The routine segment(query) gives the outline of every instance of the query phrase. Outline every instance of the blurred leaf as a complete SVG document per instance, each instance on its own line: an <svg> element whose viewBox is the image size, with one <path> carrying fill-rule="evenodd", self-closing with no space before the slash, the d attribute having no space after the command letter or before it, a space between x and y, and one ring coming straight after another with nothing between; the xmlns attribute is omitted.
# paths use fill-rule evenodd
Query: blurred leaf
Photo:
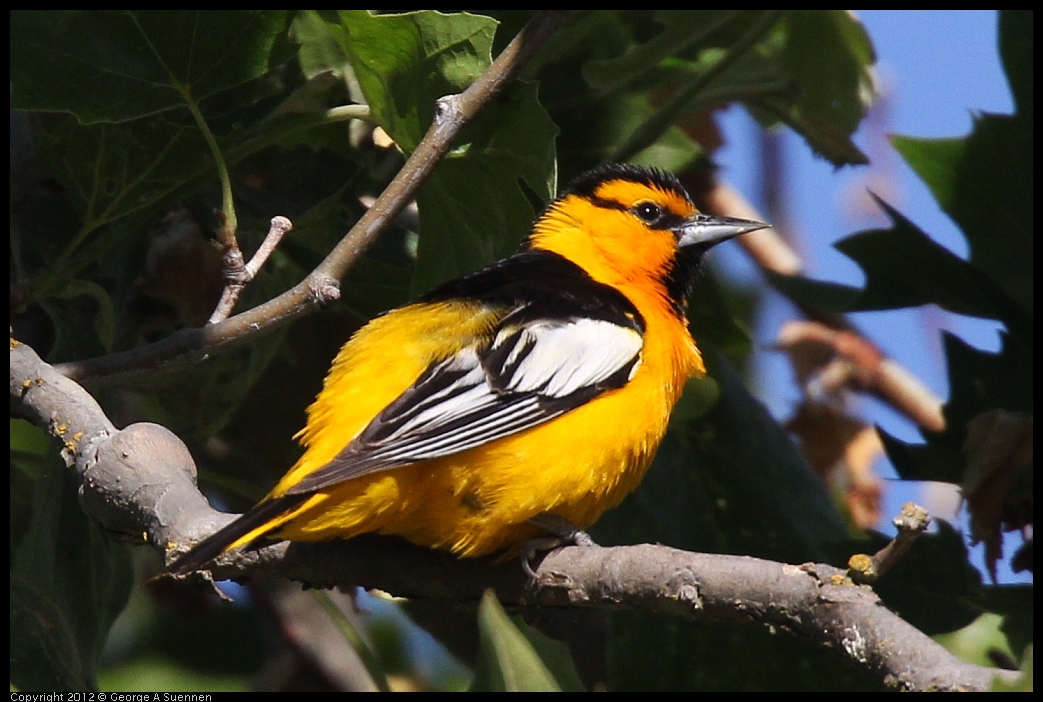
<svg viewBox="0 0 1043 702"><path fill-rule="evenodd" d="M855 309L862 293L862 289L842 284L817 280L794 275L783 275L766 270L766 275L770 283L781 292L794 301L811 309L829 313L840 313Z"/></svg>
<svg viewBox="0 0 1043 702"><path fill-rule="evenodd" d="M1015 99L1016 113L1010 116L985 114L975 116L972 134L958 139L920 139L898 136L892 138L893 145L930 188L935 198L966 236L970 249L970 263L1016 303L1022 315L1031 316L1033 305L1033 268L1032 263L1033 231L1033 185L1032 60L1032 12L1000 12L1000 46L1005 69Z"/></svg>
<svg viewBox="0 0 1043 702"><path fill-rule="evenodd" d="M962 447L969 423L980 414L994 408L1031 415L1033 406L1032 380L1034 368L1031 351L1009 335L1001 333L1001 350L996 354L975 349L953 335L945 334L943 338L951 386L950 397L944 408L948 428L946 434L952 445Z"/></svg>
<svg viewBox="0 0 1043 702"><path fill-rule="evenodd" d="M863 289L793 276L769 275L771 282L797 302L827 312L883 310L933 304L955 313L1003 321L1020 335L1028 333L1029 320L1024 312L972 262L964 261L934 241L903 215L878 199L893 224L892 228L865 231L843 239L834 246L855 261L864 271L866 282Z"/></svg>
<svg viewBox="0 0 1043 702"><path fill-rule="evenodd" d="M874 230L854 235L837 243L836 248L854 260L866 274L866 286L853 310L868 310L893 309L933 303L955 313L988 318L1001 318L993 299L995 293L975 268L932 240L911 222L881 200L880 204L894 224L889 230Z"/></svg>
<svg viewBox="0 0 1043 702"><path fill-rule="evenodd" d="M988 611L999 613L1004 617L1001 629L1006 637L1008 646L1013 652L1016 659L1021 659L1032 645L1034 637L1034 586L1030 584L1000 585L986 586L981 605Z"/></svg>
<svg viewBox="0 0 1043 702"><path fill-rule="evenodd" d="M761 289L739 289L729 285L713 271L711 258L711 270L702 271L695 282L689 299L688 316L690 333L699 345L710 345L720 350L734 368L742 368L749 358L755 342L753 332L749 325L761 301Z"/></svg>
<svg viewBox="0 0 1043 702"><path fill-rule="evenodd" d="M292 56L292 46L285 40L290 15L287 11L177 10L117 11L19 11L11 13L11 105L13 109L70 112L85 124L131 120L185 105L256 78Z"/></svg>
<svg viewBox="0 0 1043 702"><path fill-rule="evenodd" d="M210 693L235 692L247 693L253 691L246 676L212 674L199 672L160 657L143 657L136 660L109 668L100 676L101 688L126 693L140 692L144 693L161 690L171 693L205 692Z"/></svg>
<svg viewBox="0 0 1043 702"><path fill-rule="evenodd" d="M292 36L300 45L298 59L305 76L311 79L323 72L331 70L341 76L345 69L350 70L349 58L344 48L331 31L331 27L314 10L304 10L297 13L293 23Z"/></svg>
<svg viewBox="0 0 1043 702"><path fill-rule="evenodd" d="M959 484L963 473L963 457L958 448L937 442L922 444L909 444L894 437L878 426L877 430L880 435L886 451L899 476L904 480L935 481Z"/></svg>
<svg viewBox="0 0 1043 702"><path fill-rule="evenodd" d="M936 636L936 640L963 661L988 667L993 665L993 656L998 653L1014 661L1013 653L1007 644L1006 638L1001 631L1002 617L994 614L982 614L969 624L959 630Z"/></svg>
<svg viewBox="0 0 1043 702"><path fill-rule="evenodd" d="M593 147L605 160L611 153L614 159L619 154L613 154L614 147L648 120L654 118L659 108L646 93L627 93L613 100L605 107L603 128L590 135ZM687 170L700 157L705 156L705 149L686 134L679 124L666 129L655 142L637 152L628 161L635 163L654 166L676 172Z"/></svg>
<svg viewBox="0 0 1043 702"><path fill-rule="evenodd" d="M1033 675L1033 648L1030 646L1027 650L1021 662L1021 669L1022 674L1016 682L1007 684L998 677L994 679L993 685L990 691L1001 692L1032 692L1034 688Z"/></svg>
<svg viewBox="0 0 1043 702"><path fill-rule="evenodd" d="M106 350L104 342L99 335L99 309L94 299L84 296L65 298L55 297L42 300L39 304L53 323L56 333L53 346L47 357L48 362L55 363L104 354Z"/></svg>
<svg viewBox="0 0 1043 702"><path fill-rule="evenodd" d="M876 61L875 52L862 24L852 12L842 10L790 11L786 16L787 40L781 58L783 69L801 85L796 108L809 124L830 125L847 138L855 131L864 116L873 93L870 68ZM826 156L836 164L836 160L827 152Z"/></svg>
<svg viewBox="0 0 1043 702"><path fill-rule="evenodd" d="M540 691L544 692L561 691L560 687L525 636L509 619L492 591L488 590L483 597L478 613L480 644L479 662L471 691L500 692ZM561 643L564 655L568 655L567 648Z"/></svg>
<svg viewBox="0 0 1043 702"><path fill-rule="evenodd" d="M111 351L114 338L115 315L112 301L107 291L98 284L88 280L74 280L69 283L61 293L55 296L62 299L70 299L82 296L93 300L98 308L96 334L106 351Z"/></svg>
<svg viewBox="0 0 1043 702"><path fill-rule="evenodd" d="M1032 493L1033 445L1033 421L1031 416L992 408L972 419L967 428L967 436L963 446L967 466L961 488L970 518L972 543L984 543L986 567L996 581L996 564L1003 555L1003 532L1018 531L1024 534L1032 526L1034 510Z"/></svg>
<svg viewBox="0 0 1043 702"><path fill-rule="evenodd" d="M654 21L662 30L643 43L637 44L621 57L591 61L583 67L583 75L592 87L601 91L616 90L626 87L647 87L650 78L658 73L662 61L680 55L697 55L699 50L708 46L719 46L729 39L733 41L764 13L732 10L661 10L655 12Z"/></svg>
<svg viewBox="0 0 1043 702"><path fill-rule="evenodd" d="M967 429L973 419L993 409L1002 409L1012 413L1032 414L1032 383L1033 369L1031 352L1005 334L1001 335L1003 343L1000 353L995 354L975 349L953 335L945 334L943 338L951 387L949 400L943 406L947 427L943 433L924 433L927 443L922 445L907 444L881 431L886 450L900 476L904 479L944 481L959 485L965 480L966 458L963 452Z"/></svg>
<svg viewBox="0 0 1043 702"><path fill-rule="evenodd" d="M32 585L12 575L10 581L10 639L11 649L10 674L12 684L23 690L54 690L83 691L97 688L84 664L69 620L70 613L62 611L47 594L38 590Z"/></svg>
<svg viewBox="0 0 1043 702"><path fill-rule="evenodd" d="M373 318L386 311L407 303L409 299L411 272L403 268L364 257L354 265L345 280L341 292L341 300L365 319Z"/></svg>
<svg viewBox="0 0 1043 702"><path fill-rule="evenodd" d="M134 580L128 547L114 541L95 523L85 516L78 503L76 481L58 456L52 452L35 482L31 520L19 542L12 545L11 570L11 683L23 690L97 690L96 668L111 625L127 601Z"/></svg>
<svg viewBox="0 0 1043 702"><path fill-rule="evenodd" d="M746 101L752 112L767 125L780 120L803 137L814 152L830 161L835 166L867 164L868 160L851 138L867 111L875 92L870 71L876 60L872 45L861 24L852 12L838 10L788 11L784 20L785 36L778 59L780 76L792 83L792 88L784 93L777 88Z"/></svg>
<svg viewBox="0 0 1043 702"><path fill-rule="evenodd" d="M876 60L865 30L852 14L840 11L794 11L778 15L776 11L715 11L677 10L656 12L655 23L663 28L645 41L633 42L621 57L589 61L582 72L591 85L606 95L609 102L629 98L613 94L630 88L632 96L644 92L657 110L640 121L641 147L622 151L626 158L660 140L676 116L658 113L676 97L691 94L684 111L701 111L740 100L767 126L783 122L802 135L814 151L838 166L867 161L851 139L874 94L869 68ZM636 124L626 133L634 135L640 130Z"/></svg>

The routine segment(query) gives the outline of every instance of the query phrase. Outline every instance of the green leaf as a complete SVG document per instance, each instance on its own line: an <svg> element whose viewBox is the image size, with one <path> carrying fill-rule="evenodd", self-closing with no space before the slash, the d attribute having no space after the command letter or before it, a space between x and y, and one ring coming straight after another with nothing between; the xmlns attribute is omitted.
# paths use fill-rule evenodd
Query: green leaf
<svg viewBox="0 0 1043 702"><path fill-rule="evenodd" d="M554 138L558 132L538 101L538 87L534 84L514 85L486 108L461 136L460 154L444 159L421 188L418 197L421 231L413 290L414 294L426 291L437 284L473 271L513 254L537 215L521 187L522 181L541 202L549 203L555 193L555 175Z"/></svg>
<svg viewBox="0 0 1043 702"><path fill-rule="evenodd" d="M584 76L600 91L621 91L627 88L650 96L658 111L633 132L640 135L639 145L657 141L672 121L680 100L685 102L683 112L692 114L740 100L766 125L785 123L803 136L814 150L837 165L868 162L851 139L873 95L870 67L876 60L866 32L852 14L839 11L657 11L654 21L665 28L642 43L637 43L621 57L591 61L584 69ZM621 152L628 157L636 148L628 142Z"/></svg>
<svg viewBox="0 0 1043 702"><path fill-rule="evenodd" d="M997 300L997 294L974 266L954 255L947 249L936 243L904 216L883 202L879 201L894 225L889 230L873 230L857 234L837 242L836 248L854 260L866 274L866 286L853 310L870 310L893 309L934 303L954 313L994 319L1002 318L1002 302Z"/></svg>
<svg viewBox="0 0 1043 702"><path fill-rule="evenodd" d="M781 58L782 67L801 87L797 104L799 111L809 123L831 124L846 135L852 134L864 116L873 91L869 67L876 62L874 50L863 26L851 12L840 10L819 10L815 11L793 11L786 15L787 40Z"/></svg>
<svg viewBox="0 0 1043 702"><path fill-rule="evenodd" d="M1031 348L1026 347L1019 338L1003 333L1001 337L1003 343L1000 352L996 354L976 349L951 334L944 334L943 339L948 375L951 385L949 399L943 407L947 427L943 433L924 432L927 444L907 444L880 430L888 455L902 479L943 481L955 484L963 484L966 461L962 450L969 421L984 413L997 408L1010 412L1031 415L1033 410L1032 378L1034 370Z"/></svg>
<svg viewBox="0 0 1043 702"><path fill-rule="evenodd" d="M70 112L85 124L130 120L183 106L260 76L292 57L292 49L285 39L290 15L287 11L177 10L121 11L44 11L11 12L11 105L13 109Z"/></svg>
<svg viewBox="0 0 1043 702"><path fill-rule="evenodd" d="M1033 300L1033 191L1032 124L1023 119L1007 116L983 115L976 118L972 134L964 139L933 140L893 137L891 142L930 188L942 209L949 214L967 238L970 248L970 264L984 273L994 285L1001 289L1028 314L1032 314Z"/></svg>
<svg viewBox="0 0 1043 702"><path fill-rule="evenodd" d="M67 190L70 200L83 218L82 230L91 231L122 217L152 206L171 197L188 180L206 171L212 162L202 134L195 127L183 126L159 115L123 124L99 124L86 126L69 119L52 131L37 130L41 158L48 164Z"/></svg>
<svg viewBox="0 0 1043 702"><path fill-rule="evenodd" d="M975 601L981 590L981 575L969 561L963 535L944 520L936 520L937 533L922 534L902 559L886 572L873 587L889 607L898 613L909 623L930 635L953 631L966 626L982 612ZM876 544L866 550L871 553L885 545L888 540L881 535Z"/></svg>
<svg viewBox="0 0 1043 702"><path fill-rule="evenodd" d="M998 653L1012 660L1016 660L1001 630L1003 618L997 614L986 613L980 615L971 623L958 630L937 636L936 640L963 661L983 666L992 666L996 654Z"/></svg>
<svg viewBox="0 0 1043 702"><path fill-rule="evenodd" d="M612 153L614 146L620 143L646 121L653 118L657 112L657 106L651 102L648 93L626 93L605 106L602 128L589 135L590 143L587 148L606 155ZM669 171L682 172L690 167L700 157L705 155L704 148L689 137L681 127L674 125L665 130L655 142L634 154L628 161L635 163L658 167Z"/></svg>
<svg viewBox="0 0 1043 702"><path fill-rule="evenodd" d="M463 13L451 15L428 11L397 15L373 16L364 11L341 11L339 25L330 25L331 30L350 58L374 119L408 155L414 150L433 119L436 99L465 89L491 62L490 53L496 22L488 18Z"/></svg>
<svg viewBox="0 0 1043 702"><path fill-rule="evenodd" d="M1031 125L1033 114L1033 46L1034 42L1033 23L1033 12L1029 10L1000 10L999 15L999 45L1001 57L1014 100L1017 115Z"/></svg>
<svg viewBox="0 0 1043 702"><path fill-rule="evenodd" d="M232 692L237 693L249 693L253 691L248 674L226 675L201 671L197 668L173 662L165 657L147 656L133 659L102 671L99 677L101 689L118 690L125 693L147 693L162 689L168 693L197 693L202 690L212 693ZM238 642L229 642L232 647ZM193 642L185 642L190 646Z"/></svg>
<svg viewBox="0 0 1043 702"><path fill-rule="evenodd" d="M299 12L293 23L292 38L300 43L298 58L303 74L310 79L323 72L331 70L342 75L346 66L350 71L350 64L348 55L331 31L331 26L326 22L312 9Z"/></svg>
<svg viewBox="0 0 1043 702"><path fill-rule="evenodd" d="M492 590L487 590L478 611L480 647L478 667L471 691L501 692L538 691L562 691L560 687L526 637L505 613ZM564 654L569 655L566 648Z"/></svg>
<svg viewBox="0 0 1043 702"><path fill-rule="evenodd" d="M1034 689L1033 666L1033 648L1031 645L1027 650L1021 662L1021 669L1022 674L1017 680L1012 683L1006 683L998 676L994 679L991 691L1000 692L1032 692Z"/></svg>
<svg viewBox="0 0 1043 702"><path fill-rule="evenodd" d="M548 203L555 191L554 138L558 131L538 102L536 85L512 85L458 136L456 150L440 163L418 192L421 232L413 292L420 293L443 281L468 273L513 253L534 219L532 207L519 186L522 181L541 200ZM464 14L446 15L431 11L375 17L359 11L341 12L341 25L330 28L348 52L375 119L408 156L429 128L437 99L464 89L491 63L490 50L496 23L488 18Z"/></svg>
<svg viewBox="0 0 1043 702"><path fill-rule="evenodd" d="M693 55L706 46L720 46L724 37L734 40L741 28L747 28L756 21L758 13L729 10L656 10L654 22L662 28L660 32L644 42L636 45L624 55L616 58L590 61L583 68L583 76L593 88L604 91L619 89L628 86L634 87L641 83L646 87L650 77L657 73L663 60L679 55ZM729 30L728 34L721 33L724 28Z"/></svg>

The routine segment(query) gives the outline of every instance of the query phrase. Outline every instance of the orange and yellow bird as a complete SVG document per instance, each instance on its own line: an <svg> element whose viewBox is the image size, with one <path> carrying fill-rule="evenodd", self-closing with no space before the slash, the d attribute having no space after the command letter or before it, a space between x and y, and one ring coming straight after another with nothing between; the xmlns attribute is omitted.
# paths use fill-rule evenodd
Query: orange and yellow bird
<svg viewBox="0 0 1043 702"><path fill-rule="evenodd" d="M639 484L663 438L671 412L688 379L706 372L685 320L686 297L705 253L716 244L767 224L700 213L674 175L633 165L608 165L581 175L539 217L518 254L480 271L439 286L416 301L378 317L358 331L341 349L298 437L306 451L261 503L172 562L166 572L183 574L200 568L225 551L281 540L322 541L377 531L466 557L523 550L532 539L549 536L572 541Z"/></svg>

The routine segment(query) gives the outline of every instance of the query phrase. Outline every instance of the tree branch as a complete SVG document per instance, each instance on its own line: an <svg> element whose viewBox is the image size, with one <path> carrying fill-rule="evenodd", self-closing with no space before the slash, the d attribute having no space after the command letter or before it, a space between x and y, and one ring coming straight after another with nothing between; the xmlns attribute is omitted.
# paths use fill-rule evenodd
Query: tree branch
<svg viewBox="0 0 1043 702"><path fill-rule="evenodd" d="M746 557L696 554L660 546L568 547L549 553L536 568L536 581L529 581L516 561L498 563L490 559L458 560L448 553L422 548L395 538L367 535L350 540L313 544L280 544L255 551L238 551L220 556L211 569L213 578L288 578L319 587L362 585L406 597L477 602L485 588L494 587L501 602L522 606L624 608L658 612L686 618L755 624L810 639L852 660L871 676L899 690L988 689L994 676L1013 677L1006 672L964 663L887 609L869 587L855 585L841 569L815 564L795 566ZM79 385L56 372L28 346L12 340L10 358L11 411L45 429L59 445L67 462L81 478L81 502L88 515L110 531L146 539L158 551L171 560L179 547L204 538L236 517L213 510L195 486L195 467L188 450L174 434L157 425L140 422L117 432L92 397Z"/></svg>
<svg viewBox="0 0 1043 702"><path fill-rule="evenodd" d="M419 187L446 153L463 127L511 81L568 16L565 11L541 11L534 16L481 76L461 94L441 98L434 122L407 162L377 200L319 266L298 285L272 300L220 322L198 329L183 329L158 342L129 351L58 365L58 371L76 381L89 381L94 386L112 383L116 378L155 370L189 365L252 340L256 334L270 331L339 298L340 279L414 197Z"/></svg>

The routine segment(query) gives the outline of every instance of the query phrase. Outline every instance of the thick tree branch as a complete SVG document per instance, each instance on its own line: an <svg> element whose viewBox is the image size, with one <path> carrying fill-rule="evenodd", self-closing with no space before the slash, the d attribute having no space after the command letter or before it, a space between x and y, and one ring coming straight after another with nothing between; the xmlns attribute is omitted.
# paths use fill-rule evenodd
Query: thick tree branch
<svg viewBox="0 0 1043 702"><path fill-rule="evenodd" d="M388 537L366 536L346 541L317 544L280 544L253 552L234 552L220 557L211 570L214 578L290 578L318 587L362 585L407 597L476 602L487 587L494 587L502 602L519 606L625 608L654 611L680 617L756 624L813 640L852 660L870 675L897 689L988 689L993 676L1006 673L960 662L935 642L888 610L870 588L853 584L841 569L815 564L796 566L744 557L696 554L660 546L563 548L548 554L536 569L537 580L529 581L516 561L464 560ZM215 531L235 517L212 509L195 485L195 467L188 451L176 436L159 425L140 423L117 432L87 391L43 362L30 347L12 341L10 357L11 411L43 428L58 442L69 465L82 477L81 496L85 511L110 531L145 538L169 560L175 552Z"/></svg>

